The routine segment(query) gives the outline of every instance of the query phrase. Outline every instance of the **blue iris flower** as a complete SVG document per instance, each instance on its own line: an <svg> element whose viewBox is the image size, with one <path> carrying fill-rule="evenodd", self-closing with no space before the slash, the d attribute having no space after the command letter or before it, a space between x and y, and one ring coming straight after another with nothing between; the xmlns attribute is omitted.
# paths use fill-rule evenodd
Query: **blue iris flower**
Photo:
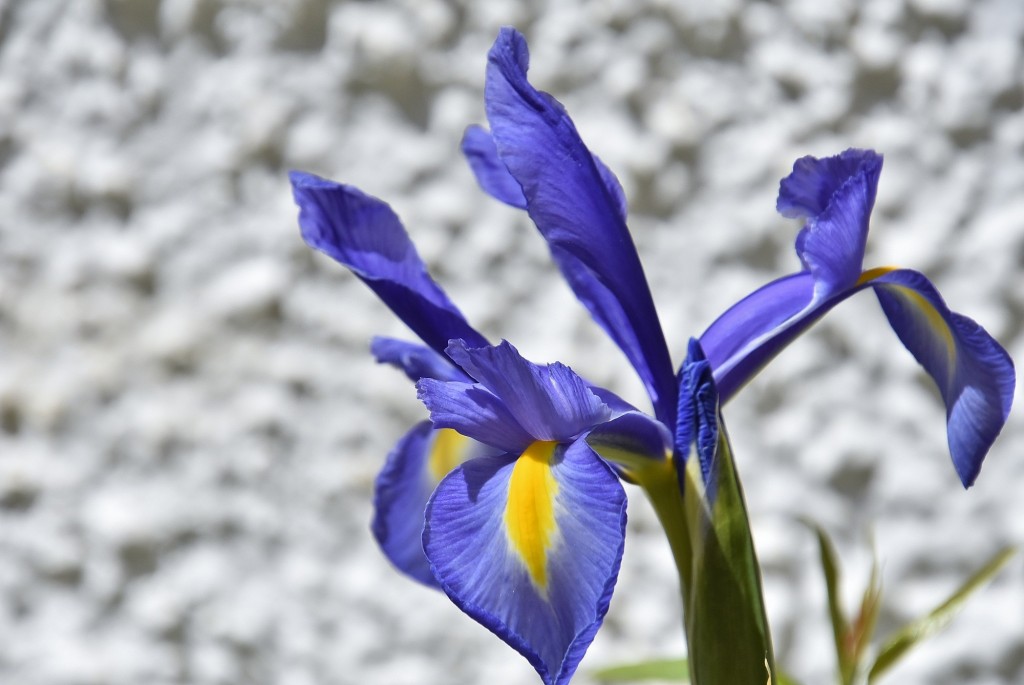
<svg viewBox="0 0 1024 685"><path fill-rule="evenodd" d="M768 361L839 302L864 289L872 287L894 332L935 382L946 406L948 443L954 466L965 488L975 482L985 456L1008 417L1015 386L1014 366L1008 354L982 327L968 317L951 311L930 281L916 270L889 267L862 269L870 215L882 165L882 157L873 151L850 149L837 156L819 159L808 156L797 161L791 174L782 180L776 208L783 216L805 220L795 245L804 270L768 284L729 309L700 336L723 398L730 397Z"/></svg>
<svg viewBox="0 0 1024 685"><path fill-rule="evenodd" d="M430 275L390 206L353 188L298 171L290 175L304 241L354 271L409 327L424 344L377 337L371 349L378 360L401 368L414 382L431 418L413 427L392 450L376 483L374 533L388 558L410 577L443 590L461 608L525 656L547 684L568 682L602 621L617 577L624 539L625 496L619 480L678 479L692 440L707 481L718 430L717 409L783 348L842 299L872 286L899 338L936 381L947 407L950 450L964 485L973 483L985 454L1006 419L1014 386L1013 365L1004 350L972 320L949 311L931 284L919 273L901 269L862 270L861 261L882 158L872 152L851 150L831 159L802 158L781 185L778 208L785 215L806 220L796 245L804 270L766 285L726 311L692 346L677 376L635 247L626 226L626 201L616 177L585 146L561 104L528 83L528 47L518 31L503 28L488 56L485 101L490 131L471 126L461 146L482 188L499 200L527 211L548 244L554 260L580 301L623 352L642 380L653 406L654 419L559 364L533 365L506 341L494 346L471 326Z"/></svg>

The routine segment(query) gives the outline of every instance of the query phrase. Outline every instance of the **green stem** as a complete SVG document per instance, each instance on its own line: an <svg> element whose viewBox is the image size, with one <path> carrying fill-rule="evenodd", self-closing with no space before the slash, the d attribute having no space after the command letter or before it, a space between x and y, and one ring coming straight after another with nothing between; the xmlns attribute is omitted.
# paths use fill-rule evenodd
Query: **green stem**
<svg viewBox="0 0 1024 685"><path fill-rule="evenodd" d="M692 666L697 656L695 646L691 639L693 632L691 624L692 611L689 588L693 588L693 545L688 526L682 490L679 485L674 466L669 461L666 465L668 473L648 474L640 482L666 535L677 571L684 618L683 625L691 667L690 676L693 685L698 685L697 676Z"/></svg>

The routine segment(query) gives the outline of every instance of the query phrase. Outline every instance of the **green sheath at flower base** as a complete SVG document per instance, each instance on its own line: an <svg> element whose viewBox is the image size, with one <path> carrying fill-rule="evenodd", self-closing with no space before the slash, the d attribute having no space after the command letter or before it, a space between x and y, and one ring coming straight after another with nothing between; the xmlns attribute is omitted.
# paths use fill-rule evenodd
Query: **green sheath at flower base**
<svg viewBox="0 0 1024 685"><path fill-rule="evenodd" d="M730 446L722 422L711 368L697 342L692 340L687 360L679 373L679 407L674 449L669 459L643 461L622 456L629 450L609 448L600 429L593 431L587 441L605 458L627 466L629 477L645 490L666 532L679 574L689 655L689 678L696 685L766 685L777 685L778 680L761 587L761 579L743 497ZM688 458L693 444L696 458Z"/></svg>

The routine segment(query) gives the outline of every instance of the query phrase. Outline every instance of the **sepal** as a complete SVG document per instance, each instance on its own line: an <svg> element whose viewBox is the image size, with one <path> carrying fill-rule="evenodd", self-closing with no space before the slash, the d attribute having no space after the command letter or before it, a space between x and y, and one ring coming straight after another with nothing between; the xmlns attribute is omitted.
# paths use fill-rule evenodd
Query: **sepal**
<svg viewBox="0 0 1024 685"><path fill-rule="evenodd" d="M522 464L523 460L537 458L538 454L512 454L467 462L441 481L428 505L422 543L434 574L455 604L527 658L547 685L563 685L569 681L605 616L618 573L625 533L625 493L612 471L583 441L559 447L538 463ZM522 528L531 525L544 526L533 535Z"/></svg>
<svg viewBox="0 0 1024 685"><path fill-rule="evenodd" d="M438 588L423 551L421 541L426 505L435 487L452 469L472 458L493 453L488 448L448 429L434 430L429 422L424 421L417 424L403 436L388 455L374 485L374 514L371 529L381 549L392 564L408 576L430 587Z"/></svg>

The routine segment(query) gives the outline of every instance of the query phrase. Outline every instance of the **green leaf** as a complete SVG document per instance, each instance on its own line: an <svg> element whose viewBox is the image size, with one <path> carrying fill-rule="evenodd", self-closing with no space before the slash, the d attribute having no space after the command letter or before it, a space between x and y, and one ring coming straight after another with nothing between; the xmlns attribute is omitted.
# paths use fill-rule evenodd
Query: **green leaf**
<svg viewBox="0 0 1024 685"><path fill-rule="evenodd" d="M868 682L873 683L877 678L885 673L913 647L922 640L936 633L947 625L959 610L968 596L978 589L995 575L1017 551L1017 548L1009 547L1002 550L965 582L958 590L939 606L927 615L903 627L883 646L868 675Z"/></svg>
<svg viewBox="0 0 1024 685"><path fill-rule="evenodd" d="M849 648L848 636L850 635L850 626L842 606L840 585L841 569L833 543L823 528L812 520L805 518L801 521L814 532L818 540L821 564L826 585L830 618L833 630L834 642L841 681L844 685L851 683L857 665Z"/></svg>
<svg viewBox="0 0 1024 685"><path fill-rule="evenodd" d="M594 679L604 682L636 682L652 680L683 682L689 682L688 660L684 659L661 659L622 665L601 669L593 673Z"/></svg>
<svg viewBox="0 0 1024 685"><path fill-rule="evenodd" d="M687 658L678 659L659 659L604 668L592 673L592 677L597 681L609 683L623 683L649 681L666 681L684 683L689 683ZM796 680L784 674L778 673L778 685L799 685Z"/></svg>
<svg viewBox="0 0 1024 685"><path fill-rule="evenodd" d="M685 472L684 507L692 548L692 569L688 587L684 587L684 604L692 679L700 685L762 685L779 683L765 611L760 574L742 491L726 432L719 413L716 417L718 424L718 442L712 463L712 480L715 484L714 499L710 502L704 488L698 459L690 459Z"/></svg>

